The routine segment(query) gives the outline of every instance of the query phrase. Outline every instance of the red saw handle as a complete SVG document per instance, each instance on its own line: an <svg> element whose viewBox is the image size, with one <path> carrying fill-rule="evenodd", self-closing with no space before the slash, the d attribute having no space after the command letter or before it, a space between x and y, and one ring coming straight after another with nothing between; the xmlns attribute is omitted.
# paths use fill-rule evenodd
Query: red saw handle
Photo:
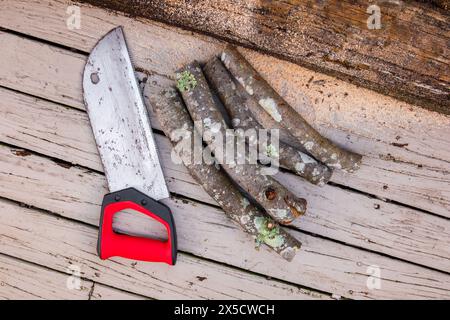
<svg viewBox="0 0 450 320"><path fill-rule="evenodd" d="M110 193L104 196L100 221L100 228L97 249L98 254L101 259L107 259L114 256L118 256L134 260L138 260L152 262L163 262L173 266L176 262L177 250L175 224L170 209L166 206L158 202L133 188L129 188L116 192ZM164 241L116 233L113 229L113 218L116 213L126 209L132 209L156 220L164 225L168 234L168 240Z"/></svg>

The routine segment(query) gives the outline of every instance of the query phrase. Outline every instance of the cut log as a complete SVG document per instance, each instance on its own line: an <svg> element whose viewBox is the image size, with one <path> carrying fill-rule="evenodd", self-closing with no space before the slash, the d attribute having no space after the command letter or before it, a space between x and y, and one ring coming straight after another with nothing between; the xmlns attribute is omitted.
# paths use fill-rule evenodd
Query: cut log
<svg viewBox="0 0 450 320"><path fill-rule="evenodd" d="M264 128L254 118L247 106L247 102L254 100L248 99L244 92L235 84L230 74L218 59L215 57L208 62L204 68L204 72L210 84L218 94L224 106L232 119L232 124L235 129L241 129L251 133ZM314 184L322 185L328 182L332 173L330 169L304 153L280 141L279 152L279 161L281 166L290 170ZM248 139L253 141L256 139Z"/></svg>
<svg viewBox="0 0 450 320"><path fill-rule="evenodd" d="M204 0L200 1L169 0L157 1L134 0L80 0L80 1L142 17L159 20L166 23L201 32L247 47L258 50L343 79L348 81L435 111L450 114L449 65L449 55L448 36L450 28L448 12L430 4L413 1L379 1L375 4L363 0L347 1L336 0L324 1L311 1L307 0L285 1ZM447 8L448 0L430 0L437 5Z"/></svg>
<svg viewBox="0 0 450 320"><path fill-rule="evenodd" d="M265 168L256 163L249 162L251 159L242 153L234 138L234 134L230 133L223 117L216 105L209 87L200 66L196 61L183 68L182 72L177 74L177 78L181 76L177 84L198 132L202 132L202 138L210 147L215 157L230 176L258 203L264 208L266 212L278 222L284 224L288 224L306 211L306 200L299 198L267 174L268 169L265 173ZM224 146L228 147L230 139L232 143L231 152L227 147L224 153ZM192 82L190 86L185 85L188 81ZM234 153L235 149L237 156L235 161Z"/></svg>
<svg viewBox="0 0 450 320"><path fill-rule="evenodd" d="M258 102L259 109L251 110L252 114L258 114L265 111L271 116L271 124L270 128L283 128L289 131L292 136L296 138L305 149L318 160L327 165L333 168L340 169L347 172L353 172L360 168L361 156L349 151L340 148L321 135L277 93L257 72L245 59L238 51L233 48L229 48L221 54L221 59L225 66L250 96Z"/></svg>
<svg viewBox="0 0 450 320"><path fill-rule="evenodd" d="M216 200L228 216L242 227L244 231L253 236L258 245L264 243L288 261L292 261L296 252L301 246L300 242L282 229L277 223L267 217L257 208L246 199L233 184L228 176L213 164L207 164L202 161L198 163L194 162L192 158L181 153L188 151L183 149L187 138L189 149L193 143L192 139L196 133L193 123L176 89L170 87L165 90L158 92L152 92L149 96L150 101L158 116L161 126L173 145L176 154L188 169L190 173L212 198ZM200 141L202 137L197 137Z"/></svg>

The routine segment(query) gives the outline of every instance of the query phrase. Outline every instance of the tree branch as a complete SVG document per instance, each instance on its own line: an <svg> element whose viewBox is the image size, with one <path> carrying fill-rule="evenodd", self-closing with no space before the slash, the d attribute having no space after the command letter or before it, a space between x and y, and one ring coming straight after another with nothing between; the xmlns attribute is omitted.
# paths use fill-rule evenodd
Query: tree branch
<svg viewBox="0 0 450 320"><path fill-rule="evenodd" d="M210 84L216 91L232 119L232 124L235 129L239 128L245 130L251 134L252 130L264 129L254 118L248 108L247 103L254 100L248 99L248 95L240 87L236 85L229 73L220 61L215 56L204 66L204 72ZM330 169L324 165L319 163L306 154L280 141L279 153L279 161L281 166L290 170L314 184L322 185L330 180L332 173ZM248 140L255 140L253 137Z"/></svg>
<svg viewBox="0 0 450 320"><path fill-rule="evenodd" d="M182 160L190 173L212 198L214 198L228 216L234 221L241 226L243 230L254 238L258 245L264 243L285 259L291 261L294 257L297 250L301 248L301 243L284 230L274 221L266 216L240 193L227 175L213 164L197 163L190 161L182 153L183 149L180 144L184 143L183 138L193 137L195 133L193 123L186 110L181 99L174 88L162 89L156 78L152 78L152 87L147 90L149 100L157 115L163 130L173 144L173 149Z"/></svg>
<svg viewBox="0 0 450 320"><path fill-rule="evenodd" d="M184 68L182 72L177 74L178 86L196 128L199 132L203 132L203 139L210 147L226 172L258 203L277 221L283 224L289 224L298 216L304 214L306 207L306 200L297 197L275 180L268 175L264 174L266 168L250 163L246 155L239 152L239 148L236 143L234 133L231 133L215 103L210 89L198 63L194 62ZM191 76L195 79L195 85L183 91L185 80ZM226 157L224 157L223 146L227 146L226 151ZM232 141L231 148L228 148L230 139ZM234 150L238 151L235 159Z"/></svg>
<svg viewBox="0 0 450 320"><path fill-rule="evenodd" d="M348 172L353 172L359 168L361 160L361 156L349 151L343 150L321 135L305 121L303 117L294 110L257 72L236 49L230 47L222 53L221 59L225 66L237 81L241 84L245 91L257 101L261 110L251 110L252 114L256 114L264 111L270 115L272 119L272 125L268 128L283 128L287 129L313 157L332 168L341 169Z"/></svg>

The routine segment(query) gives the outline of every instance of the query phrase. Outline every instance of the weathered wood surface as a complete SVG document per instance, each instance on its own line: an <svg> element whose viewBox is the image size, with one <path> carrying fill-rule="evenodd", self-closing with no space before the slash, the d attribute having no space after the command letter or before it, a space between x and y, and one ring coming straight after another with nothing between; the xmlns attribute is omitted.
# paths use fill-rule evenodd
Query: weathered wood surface
<svg viewBox="0 0 450 320"><path fill-rule="evenodd" d="M147 300L148 298L131 293L120 290L107 286L98 283L94 283L92 291L90 296L90 300Z"/></svg>
<svg viewBox="0 0 450 320"><path fill-rule="evenodd" d="M111 285L117 288L153 298L190 299L196 298L237 299L295 299L328 298L326 296L279 282L207 261L188 255L180 254L176 266L172 267L161 264L151 264L127 260L119 258L105 261L99 260L96 251L98 229L17 205L0 199L0 241L0 252L62 272L71 264L79 267L84 278L103 284Z"/></svg>
<svg viewBox="0 0 450 320"><path fill-rule="evenodd" d="M70 275L59 272L6 256L0 254L0 299L4 299L8 300L13 299L67 299L88 300L93 285L93 281L85 281L81 280L79 288L75 287L70 289L66 286ZM67 270L63 270L65 273Z"/></svg>
<svg viewBox="0 0 450 320"><path fill-rule="evenodd" d="M450 224L447 220L414 210L364 196L332 186L318 187L309 184L293 174L284 173L277 176L280 180L299 195L305 196L310 204L307 214L294 224L297 228L364 248L402 258L409 261L450 272ZM49 102L27 96L5 89L0 89L0 115L5 125L0 128L1 141L71 162L81 159L90 158L84 165L97 170L102 170L86 113ZM157 134L155 136L165 175L171 192L212 204L217 205L188 173L184 166L174 164L170 158L171 146L167 138ZM97 217L95 216L87 222L95 225ZM57 210L51 206L50 210Z"/></svg>
<svg viewBox="0 0 450 320"><path fill-rule="evenodd" d="M427 3L430 3L440 8L445 9L445 10L450 9L450 0L419 0L419 1Z"/></svg>
<svg viewBox="0 0 450 320"><path fill-rule="evenodd" d="M287 172L279 178L294 190L306 192L314 208L296 228L342 241L338 243L292 230L292 234L304 243L304 249L292 264L282 265L270 251L255 252L248 238L215 207L176 197L168 200L175 214L181 238L183 267L187 272L176 272L176 279L167 285L167 270L138 263L138 269L134 271L132 262L118 259L110 262L100 262L94 254L97 229L35 210L25 209L7 201L7 210L1 209L0 252L64 273L69 260L88 268L86 281L95 281L91 299L106 296L121 295L131 291L150 298L179 297L207 297L240 298L244 297L325 298L329 296L295 287L301 285L351 298L427 298L448 297L450 290L448 274L417 266L418 264L449 272L448 220L412 209L375 199L331 185L319 190ZM51 101L0 88L0 115L3 119L0 128L0 142L36 151L43 156L6 146L0 147L0 196L29 204L84 223L97 225L101 198L106 189L104 176L88 169L102 170L82 102L80 86L85 55L0 31L3 48L0 54L0 85ZM342 145L366 155L362 176L336 174L335 182L382 197L395 200L445 216L449 214L448 166L450 157L449 136L450 119L288 63L247 50L239 49L292 105L328 137ZM70 30L65 27L67 1L13 1L0 1L0 26L87 52L103 34L118 24L123 24L137 67L170 76L175 69L195 58L205 60L221 50L222 44L215 40L149 21L141 22L82 5L82 30ZM170 191L208 204L215 204L192 179L183 167L172 165L167 138L156 135ZM369 265L381 267L382 290L369 290L366 286ZM149 231L140 219L118 222L118 229L130 229L145 233ZM412 264L341 244L346 243L413 262ZM291 282L291 285L248 273L243 269ZM301 109L297 99L312 101L311 108ZM8 237L26 239L19 244ZM57 225L56 233L50 234L50 226ZM73 242L77 247L73 256L63 252L73 252ZM63 243L53 249L48 243ZM71 168L67 162L84 166ZM243 278L247 292L241 292ZM26 218L15 221L24 211ZM17 225L9 229L7 221ZM41 240L42 247L32 246ZM242 269L229 268L220 262ZM220 263L207 262L203 257ZM160 128L155 120L152 127ZM3 217L3 211L12 213Z"/></svg>
<svg viewBox="0 0 450 320"><path fill-rule="evenodd" d="M106 8L122 11L130 15L153 19L212 35L250 48L259 50L338 77L380 92L445 113L450 115L449 64L450 53L448 38L450 31L449 15L433 7L411 1L389 2L376 2L380 9L381 23L380 30L372 30L368 28L369 8L371 4L364 0L350 1L333 0L324 2L305 0L285 1L237 0L208 0L189 2L182 0L151 1L141 0L117 1L113 0L79 0Z"/></svg>
<svg viewBox="0 0 450 320"><path fill-rule="evenodd" d="M29 300L44 299L63 299L92 300L105 300L142 299L140 296L96 283L79 277L75 282L70 278L73 274L68 264L66 270L57 271L11 257L0 254L0 299L25 299Z"/></svg>
<svg viewBox="0 0 450 320"><path fill-rule="evenodd" d="M292 105L322 134L343 147L365 155L361 171L351 175L345 175L337 171L334 176L334 182L384 198L390 199L445 216L450 217L450 192L449 188L450 144L450 118L415 107L289 63L246 50L240 50L244 55L281 95ZM205 60L222 49L223 45L212 39L153 22L142 22L82 5L83 27L78 30L70 30L65 26L67 2L42 0L29 2L3 0L6 9L0 11L0 26L18 31L88 52L102 35L117 25L123 25L135 63L139 68L165 75L171 75L178 68L194 59ZM83 67L83 55L44 46L9 39L3 53L12 61L30 66L17 71L12 63L1 66L8 77L1 77L0 83L5 86L20 89L20 85L27 86L26 90L39 96L43 85L46 89L45 98L83 109L79 75L73 66L78 63L78 71ZM52 69L41 60L43 56L51 57ZM305 99L311 102L311 107L306 109L300 107ZM70 95L63 91L71 87ZM28 54L20 54L26 49ZM153 123L157 129L159 124Z"/></svg>
<svg viewBox="0 0 450 320"><path fill-rule="evenodd" d="M450 294L450 276L443 273L298 232L290 232L303 243L302 249L289 264L265 247L256 252L249 237L230 221L220 209L182 199L172 198L164 202L172 208L177 227L179 250L282 280L351 298L394 298L445 297ZM168 285L167 266L139 263L138 267L147 269L144 276L129 269L133 262L125 260L99 261L95 255L96 229L89 227L89 240L82 237L88 233L85 226L72 223L67 227L64 219L58 219L33 212L31 217L19 218L19 214L9 207L1 210L0 233L6 235L0 251L39 264L49 263L59 266L62 262L56 263L54 259L70 260L96 270L86 270L86 278L97 272L101 275L94 281L115 286L127 279L121 288L156 298L169 297L204 297L209 295L217 283L202 283L205 291L199 292L187 285L197 276L215 279L233 287L246 288L246 298L257 293L279 298L303 296L302 292L292 295L290 289L281 287L278 292L272 286L280 288L281 284L269 281L255 287L254 282L261 283L261 277L243 286L237 278L243 277L246 273L236 271L180 253L177 269L171 270L170 281ZM2 166L0 196L29 204L75 220L97 224L102 196L106 191L104 176L76 167L66 168L48 159L33 155L24 156L9 147L0 147L0 162ZM382 290L370 290L366 287L369 266L377 266L381 269ZM237 293L228 287L223 287L220 292L209 297L223 297L225 288L231 290L226 294L241 298L243 293ZM165 293L145 291L141 286L160 286L164 283ZM153 271L153 278L144 280L149 274L149 270ZM61 221L62 227L55 227L56 221ZM52 254L42 255L48 249ZM55 219L47 222L40 219ZM73 227L77 232L68 232ZM19 247L16 239L20 239Z"/></svg>

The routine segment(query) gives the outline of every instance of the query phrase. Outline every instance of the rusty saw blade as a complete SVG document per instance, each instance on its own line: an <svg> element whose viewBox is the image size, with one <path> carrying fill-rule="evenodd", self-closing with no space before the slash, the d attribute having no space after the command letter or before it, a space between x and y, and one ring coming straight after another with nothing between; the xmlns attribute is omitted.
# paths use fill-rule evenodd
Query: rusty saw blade
<svg viewBox="0 0 450 320"><path fill-rule="evenodd" d="M133 187L156 200L167 198L169 194L164 178L150 124L148 115L134 71L122 29L119 27L112 30L100 40L92 51L85 66L83 77L83 86L85 103L110 190L112 192L130 187Z"/></svg>

